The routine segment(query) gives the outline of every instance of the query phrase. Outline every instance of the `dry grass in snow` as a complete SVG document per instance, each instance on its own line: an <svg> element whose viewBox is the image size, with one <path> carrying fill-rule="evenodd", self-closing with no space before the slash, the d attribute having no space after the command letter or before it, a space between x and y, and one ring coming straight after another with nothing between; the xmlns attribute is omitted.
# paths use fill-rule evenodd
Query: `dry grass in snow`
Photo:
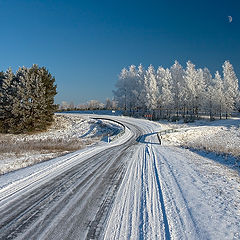
<svg viewBox="0 0 240 240"><path fill-rule="evenodd" d="M220 154L228 154L233 156L239 159L240 157L240 118L235 118L227 120L220 120L212 122L206 121L197 121L191 124L175 124L171 123L161 122L162 129L173 128L177 130L177 131L173 133L167 134L163 137L163 143L167 145L175 145L213 152Z"/></svg>
<svg viewBox="0 0 240 240"><path fill-rule="evenodd" d="M71 152L81 149L100 140L105 135L113 131L113 127L100 122L96 120L85 119L78 115L57 114L55 117L55 121L51 127L45 132L30 134L21 134L17 135L11 134L0 134L0 174L2 174L46 160Z"/></svg>

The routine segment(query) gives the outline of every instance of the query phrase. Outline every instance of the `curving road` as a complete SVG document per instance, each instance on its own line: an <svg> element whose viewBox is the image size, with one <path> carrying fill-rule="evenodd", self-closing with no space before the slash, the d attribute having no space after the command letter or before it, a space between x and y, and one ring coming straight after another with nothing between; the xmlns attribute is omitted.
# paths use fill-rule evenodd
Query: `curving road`
<svg viewBox="0 0 240 240"><path fill-rule="evenodd" d="M137 143L135 139L144 133L138 128L130 124L126 124L129 129L127 134L123 135L123 140L109 146L101 147L86 152L86 154L76 154L68 158L54 171L52 167L43 170L39 173L34 173L32 176L22 179L12 186L1 190L0 195L0 239L12 239L16 237L23 239L93 239L98 237L103 227L101 224L105 222L120 184L125 173L127 164L127 159L131 157L132 150Z"/></svg>
<svg viewBox="0 0 240 240"><path fill-rule="evenodd" d="M239 186L238 177L231 175L232 181L226 182L223 177L232 174L229 169L223 168L209 159L183 149L160 146L155 133L160 129L160 125L147 121L128 118L113 118L126 126L126 132L122 137L109 144L98 145L60 158L56 161L51 161L36 170L28 171L21 175L21 170L14 173L17 177L12 181L8 181L0 190L0 239L123 239L233 239L238 236L239 222L236 206L239 202L239 192L235 191L236 197L229 200L230 193ZM216 190L219 186L227 192L221 194L221 199ZM209 169L213 170L206 174Z"/></svg>

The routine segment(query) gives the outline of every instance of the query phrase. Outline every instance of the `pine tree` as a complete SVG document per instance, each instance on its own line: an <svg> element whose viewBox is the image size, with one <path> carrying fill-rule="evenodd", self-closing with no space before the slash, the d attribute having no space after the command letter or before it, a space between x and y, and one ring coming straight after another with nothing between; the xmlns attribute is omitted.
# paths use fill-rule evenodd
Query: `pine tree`
<svg viewBox="0 0 240 240"><path fill-rule="evenodd" d="M14 75L14 74L11 69L10 67L2 77L0 96L0 103L1 119L0 128L1 126L1 131L5 133L15 125L14 122L15 122L13 113L12 111L13 105L16 101L17 95L17 80Z"/></svg>
<svg viewBox="0 0 240 240"><path fill-rule="evenodd" d="M0 128L1 132L18 133L40 130L46 129L49 124L53 121L53 115L57 105L54 105L54 97L56 94L56 85L54 85L55 79L48 72L45 68L40 68L36 65L33 65L33 67L29 69L24 67L18 69L15 76L11 69L8 69L6 73L2 75L1 79L0 98L0 112L1 110Z"/></svg>
<svg viewBox="0 0 240 240"><path fill-rule="evenodd" d="M54 103L54 96L57 94L55 82L55 78L51 75L45 67L43 67L39 68L37 65L33 65L29 70L30 74L33 74L33 76L39 76L37 77L39 78L35 77L35 81L37 81L38 85L43 85L38 87L42 87L43 93L42 100L42 104L44 104L44 107L42 107L42 113L43 117L42 124L47 126L48 125L53 121L53 117L55 110L56 112L57 107Z"/></svg>

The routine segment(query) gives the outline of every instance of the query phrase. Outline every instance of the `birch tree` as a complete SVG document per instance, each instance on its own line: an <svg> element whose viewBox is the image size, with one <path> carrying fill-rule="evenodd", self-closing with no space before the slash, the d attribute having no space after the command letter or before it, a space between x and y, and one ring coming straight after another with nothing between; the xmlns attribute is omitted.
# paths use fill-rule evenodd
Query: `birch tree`
<svg viewBox="0 0 240 240"><path fill-rule="evenodd" d="M223 69L223 80L224 88L225 100L226 108L225 110L226 118L228 117L228 113L235 109L236 107L236 103L239 92L238 80L234 71L233 67L230 63L229 61L225 61L222 67Z"/></svg>
<svg viewBox="0 0 240 240"><path fill-rule="evenodd" d="M222 112L225 108L226 109L224 89L224 85L223 80L220 75L218 71L216 71L214 81L214 85L211 95L212 93L212 101L213 109L214 109L219 113L219 117L221 120L222 116Z"/></svg>
<svg viewBox="0 0 240 240"><path fill-rule="evenodd" d="M173 65L170 69L172 80L172 96L173 100L174 108L176 111L177 117L179 114L179 110L184 107L183 104L184 100L186 93L185 95L184 77L184 72L183 67L177 62L179 61L175 61L175 62Z"/></svg>
<svg viewBox="0 0 240 240"><path fill-rule="evenodd" d="M155 71L154 67L151 64L147 69L145 77L145 81L146 99L146 107L151 110L152 110L156 109L157 105L158 90L157 85Z"/></svg>

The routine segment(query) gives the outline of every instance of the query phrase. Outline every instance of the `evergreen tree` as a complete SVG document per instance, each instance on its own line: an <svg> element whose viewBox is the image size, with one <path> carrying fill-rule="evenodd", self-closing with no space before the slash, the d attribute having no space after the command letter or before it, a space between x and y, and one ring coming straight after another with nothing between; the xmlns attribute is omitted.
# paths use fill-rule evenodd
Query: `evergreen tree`
<svg viewBox="0 0 240 240"><path fill-rule="evenodd" d="M16 85L17 80L15 77L14 73L12 71L10 67L2 77L1 83L0 100L0 102L1 124L0 122L1 131L5 133L9 131L7 130L10 129L14 127L14 115L12 111L14 103L16 102L17 94L17 83Z"/></svg>
<svg viewBox="0 0 240 240"><path fill-rule="evenodd" d="M48 72L45 68L40 68L36 65L33 65L32 68L24 68L26 67L19 68L15 76L11 69L8 69L4 76L2 78L2 82L0 90L0 112L1 110L0 128L1 132L18 133L40 130L46 129L49 124L53 121L53 115L57 105L54 105L54 97L56 94L56 85L54 85L55 79Z"/></svg>

